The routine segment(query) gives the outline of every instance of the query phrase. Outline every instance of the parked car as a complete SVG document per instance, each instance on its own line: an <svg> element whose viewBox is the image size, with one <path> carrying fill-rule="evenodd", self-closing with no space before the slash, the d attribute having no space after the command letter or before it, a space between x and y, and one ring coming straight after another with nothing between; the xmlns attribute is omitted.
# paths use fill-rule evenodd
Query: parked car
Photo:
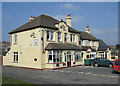
<svg viewBox="0 0 120 86"><path fill-rule="evenodd" d="M113 72L120 72L120 59L116 59L113 64Z"/></svg>
<svg viewBox="0 0 120 86"><path fill-rule="evenodd" d="M93 66L95 67L102 66L106 66L112 68L113 66L113 62L115 61L110 61L110 60L104 57L100 58L94 58L92 61Z"/></svg>

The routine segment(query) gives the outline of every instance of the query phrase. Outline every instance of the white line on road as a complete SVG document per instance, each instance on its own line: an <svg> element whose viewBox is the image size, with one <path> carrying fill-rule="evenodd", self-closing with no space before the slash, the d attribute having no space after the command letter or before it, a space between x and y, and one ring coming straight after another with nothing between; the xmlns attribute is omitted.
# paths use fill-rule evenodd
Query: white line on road
<svg viewBox="0 0 120 86"><path fill-rule="evenodd" d="M50 70L48 71L55 72L59 72L72 73L76 73L83 74L96 76L107 77L114 78L118 78L118 76L113 76L105 75L93 74L89 72L85 73L86 72L76 72L70 71L58 70Z"/></svg>
<svg viewBox="0 0 120 86"><path fill-rule="evenodd" d="M89 73L85 73L85 74L90 75L92 73L87 72Z"/></svg>

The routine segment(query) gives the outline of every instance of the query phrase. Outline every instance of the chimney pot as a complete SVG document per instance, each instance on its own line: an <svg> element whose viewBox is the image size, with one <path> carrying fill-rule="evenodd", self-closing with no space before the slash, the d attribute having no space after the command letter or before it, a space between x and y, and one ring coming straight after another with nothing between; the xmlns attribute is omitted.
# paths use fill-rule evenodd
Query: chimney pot
<svg viewBox="0 0 120 86"><path fill-rule="evenodd" d="M86 28L89 28L89 26L86 26Z"/></svg>
<svg viewBox="0 0 120 86"><path fill-rule="evenodd" d="M31 16L31 18L29 18L29 21L31 21L35 19L36 17L35 16Z"/></svg>
<svg viewBox="0 0 120 86"><path fill-rule="evenodd" d="M70 16L70 14L68 14L66 18L67 25L71 27L72 27L72 25L71 20L72 20Z"/></svg>
<svg viewBox="0 0 120 86"><path fill-rule="evenodd" d="M89 26L86 26L86 31L84 32L90 33L89 28Z"/></svg>
<svg viewBox="0 0 120 86"><path fill-rule="evenodd" d="M67 15L70 16L70 14Z"/></svg>
<svg viewBox="0 0 120 86"><path fill-rule="evenodd" d="M63 21L63 19L60 20Z"/></svg>

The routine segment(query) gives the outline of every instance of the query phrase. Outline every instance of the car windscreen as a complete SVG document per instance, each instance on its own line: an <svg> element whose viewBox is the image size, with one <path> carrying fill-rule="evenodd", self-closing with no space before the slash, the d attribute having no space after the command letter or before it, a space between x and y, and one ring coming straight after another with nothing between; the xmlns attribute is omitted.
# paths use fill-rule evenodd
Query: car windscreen
<svg viewBox="0 0 120 86"><path fill-rule="evenodd" d="M116 65L120 65L120 61L116 61L115 64Z"/></svg>

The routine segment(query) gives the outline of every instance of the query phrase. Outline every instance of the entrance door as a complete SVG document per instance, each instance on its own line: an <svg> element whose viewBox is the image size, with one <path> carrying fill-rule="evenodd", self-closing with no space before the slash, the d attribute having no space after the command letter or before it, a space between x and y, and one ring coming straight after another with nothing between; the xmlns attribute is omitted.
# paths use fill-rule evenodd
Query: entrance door
<svg viewBox="0 0 120 86"><path fill-rule="evenodd" d="M67 67L71 67L71 52L67 52Z"/></svg>

